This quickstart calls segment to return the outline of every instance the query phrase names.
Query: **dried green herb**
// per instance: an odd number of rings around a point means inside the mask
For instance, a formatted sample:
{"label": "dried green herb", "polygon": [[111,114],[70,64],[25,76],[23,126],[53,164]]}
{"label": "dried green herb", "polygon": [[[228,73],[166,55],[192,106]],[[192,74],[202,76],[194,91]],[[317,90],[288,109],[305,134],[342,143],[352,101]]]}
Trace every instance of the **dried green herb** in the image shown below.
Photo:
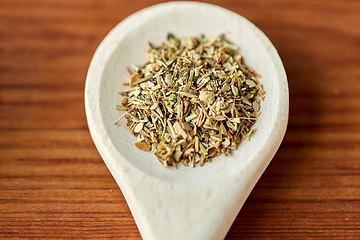
{"label": "dried green herb", "polygon": [[142,150],[151,150],[157,157],[161,164],[177,168],[180,164],[194,166],[198,163],[201,167],[205,162],[209,162],[212,158],[222,154],[229,155],[245,140],[249,140],[257,129],[251,129],[260,113],[260,98],[264,99],[264,92],[262,86],[256,79],[259,75],[246,66],[243,59],[238,53],[238,48],[222,35],[216,38],[203,35],[199,38],[177,38],[173,35],[169,34],[166,41],[160,46],[156,47],[150,44],[149,59],[145,65],[135,69],[129,81],[129,89],[119,92],[124,98],[119,105],[113,106],[117,109],[127,111],[115,123],[126,117],[128,129],[137,137],[136,147]]}

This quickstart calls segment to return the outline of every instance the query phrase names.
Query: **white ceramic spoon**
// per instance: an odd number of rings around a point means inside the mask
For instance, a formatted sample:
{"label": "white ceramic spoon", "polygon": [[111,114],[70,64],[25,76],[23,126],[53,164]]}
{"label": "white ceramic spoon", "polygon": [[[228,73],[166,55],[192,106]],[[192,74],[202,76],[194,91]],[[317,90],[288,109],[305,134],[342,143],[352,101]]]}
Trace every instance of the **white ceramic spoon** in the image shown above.
{"label": "white ceramic spoon", "polygon": [[[93,139],[104,161],[118,184],[126,199],[143,239],[191,240],[223,239],[249,194],[275,154],[283,138],[286,129],[288,117],[288,89],[285,71],[276,50],[267,37],[255,26],[244,18],[228,10],[212,5],[193,2],[171,2],[154,6],[137,12],[124,20],[109,33],[98,48],[89,67],[85,91],[85,105],[89,128]],[[123,112],[114,110],[113,105],[119,102],[118,91],[124,88],[122,84],[129,76],[125,68],[133,64],[142,65],[147,61],[146,43],[161,44],[169,32],[181,37],[200,36],[200,34],[215,36],[224,33],[228,39],[239,47],[247,65],[252,67],[262,76],[259,80],[266,91],[266,99],[261,105],[262,114],[254,126],[258,130],[249,142],[244,142],[230,157],[220,156],[214,159],[212,163],[207,163],[202,167],[181,167],[177,169],[163,167],[151,153],[137,150],[132,144],[137,141],[128,131],[124,121],[116,125],[112,124]]]}

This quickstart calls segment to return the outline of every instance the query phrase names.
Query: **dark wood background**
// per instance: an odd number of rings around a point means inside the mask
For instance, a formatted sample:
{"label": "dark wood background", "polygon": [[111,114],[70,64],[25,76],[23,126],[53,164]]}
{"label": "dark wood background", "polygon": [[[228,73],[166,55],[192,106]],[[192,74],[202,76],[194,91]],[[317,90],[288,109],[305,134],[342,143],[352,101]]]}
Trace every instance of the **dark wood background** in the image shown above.
{"label": "dark wood background", "polygon": [[[87,70],[95,49],[107,33],[119,22],[136,11],[160,1],[134,0],[130,1],[100,0],[77,1],[73,0],[0,0],[0,238],[93,238],[140,239],[140,235],[122,194],[103,162],[94,145],[88,131],[84,108],[84,87]],[[360,240],[360,17],[360,0],[300,1],[276,0],[224,0],[210,2],[237,12],[257,25],[271,40],[277,49],[286,69],[290,91],[290,118],[286,136],[278,152],[249,197],[236,219],[225,239],[307,239],[312,238],[331,239],[347,237]]]}

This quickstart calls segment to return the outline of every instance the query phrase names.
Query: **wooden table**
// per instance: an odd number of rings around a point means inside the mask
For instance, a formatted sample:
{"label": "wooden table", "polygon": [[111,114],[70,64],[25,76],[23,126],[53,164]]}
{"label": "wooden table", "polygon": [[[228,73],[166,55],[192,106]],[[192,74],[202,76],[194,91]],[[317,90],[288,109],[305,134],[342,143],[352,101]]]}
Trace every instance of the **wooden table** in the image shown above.
{"label": "wooden table", "polygon": [[[86,73],[94,51],[103,38],[117,23],[136,11],[159,2],[135,0],[130,1],[100,0],[84,1],[64,0],[60,1],[42,0],[1,0],[0,6],[0,238],[93,238],[140,239],[140,235],[122,194],[95,148],[89,133],[85,116],[83,97]],[[319,1],[254,0],[225,1],[209,1],[243,15],[259,27],[271,40],[277,49],[287,72],[290,91],[290,116],[288,129],[284,140],[278,152],[247,200],[225,239],[278,239],[282,238],[299,239],[312,238],[331,239],[347,237],[360,240],[360,2],[356,0],[342,1]]]}

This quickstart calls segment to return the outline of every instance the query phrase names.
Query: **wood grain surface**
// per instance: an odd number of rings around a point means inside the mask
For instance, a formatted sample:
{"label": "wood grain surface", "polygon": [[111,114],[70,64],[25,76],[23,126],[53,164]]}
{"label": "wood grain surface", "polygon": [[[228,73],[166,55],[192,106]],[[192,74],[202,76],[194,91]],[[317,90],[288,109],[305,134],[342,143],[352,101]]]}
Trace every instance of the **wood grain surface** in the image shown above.
{"label": "wood grain surface", "polygon": [[[159,2],[140,0],[125,1],[107,0],[75,1],[71,0],[0,0],[0,239],[22,238],[49,239],[89,238],[141,239],[140,235],[124,198],[93,144],[87,126],[84,108],[84,87],[87,70],[95,49],[107,33],[119,22],[136,11]],[[259,27],[270,39],[278,50],[287,72],[290,91],[290,118],[286,136],[278,152],[247,200],[225,239],[360,239],[360,0],[336,1],[305,0],[299,1],[275,0],[223,0],[209,2],[229,9],[247,18]]]}

